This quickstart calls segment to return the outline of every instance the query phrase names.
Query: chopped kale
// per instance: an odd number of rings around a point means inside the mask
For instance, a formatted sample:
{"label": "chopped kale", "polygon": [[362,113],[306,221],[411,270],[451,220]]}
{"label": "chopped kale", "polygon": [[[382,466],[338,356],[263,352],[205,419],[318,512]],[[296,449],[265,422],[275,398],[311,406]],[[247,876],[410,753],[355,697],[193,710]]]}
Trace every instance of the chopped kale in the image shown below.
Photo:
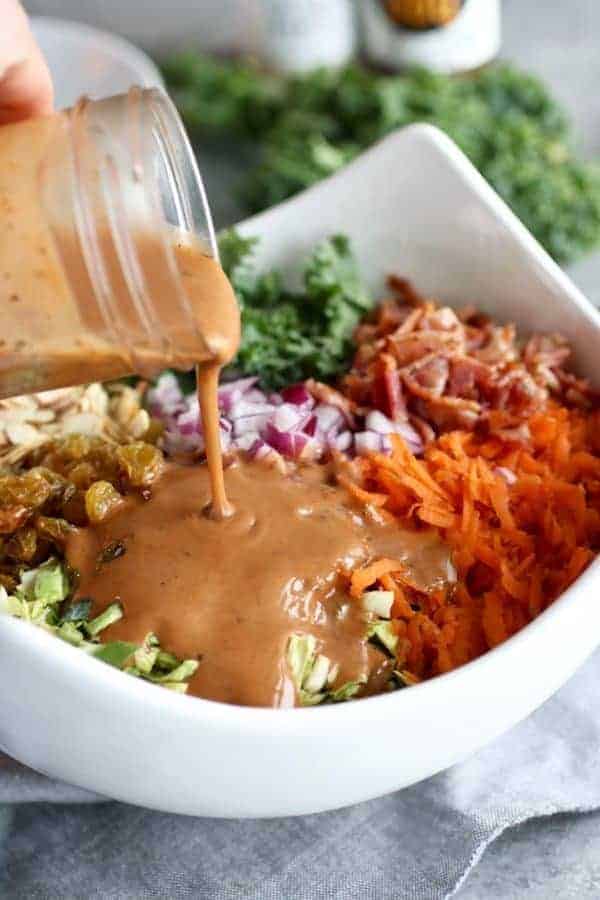
{"label": "chopped kale", "polygon": [[219,242],[222,263],[238,296],[242,312],[242,343],[234,365],[236,371],[249,374],[260,373],[262,384],[274,388],[300,381],[310,376],[323,379],[335,377],[347,364],[352,351],[352,335],[356,326],[373,301],[363,286],[347,238],[338,234],[319,243],[304,266],[303,290],[292,292],[285,287],[278,271],[257,274],[251,260],[257,239],[247,239],[232,230],[224,233]]}

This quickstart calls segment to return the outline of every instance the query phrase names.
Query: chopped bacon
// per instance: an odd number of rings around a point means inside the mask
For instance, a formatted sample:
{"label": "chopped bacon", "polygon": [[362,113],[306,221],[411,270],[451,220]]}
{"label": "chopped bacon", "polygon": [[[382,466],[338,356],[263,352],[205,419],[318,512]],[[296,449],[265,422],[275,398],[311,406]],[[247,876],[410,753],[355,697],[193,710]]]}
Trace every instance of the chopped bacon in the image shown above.
{"label": "chopped bacon", "polygon": [[387,351],[394,356],[399,366],[403,367],[420,360],[425,356],[431,354],[444,354],[456,352],[459,348],[451,335],[444,332],[416,332],[412,334],[393,335],[387,339],[386,344]]}
{"label": "chopped bacon", "polygon": [[577,377],[571,373],[561,370],[557,370],[555,374],[560,385],[558,393],[566,404],[586,409],[596,406],[600,401],[600,391],[592,387],[586,379],[582,379]]}
{"label": "chopped bacon", "polygon": [[402,379],[407,388],[415,395],[425,399],[442,396],[446,390],[449,374],[449,362],[445,356],[430,354],[421,360],[401,370]]}
{"label": "chopped bacon", "polygon": [[549,335],[534,335],[527,343],[523,351],[523,359],[528,369],[533,370],[540,365],[551,369],[564,366],[571,354],[569,345],[564,336],[557,334]]}
{"label": "chopped bacon", "polygon": [[388,277],[387,282],[389,287],[394,293],[398,295],[398,299],[403,302],[397,305],[421,306],[424,302],[423,296],[413,288],[412,284],[409,280],[393,274]]}
{"label": "chopped bacon", "polygon": [[492,379],[492,370],[484,364],[468,356],[457,356],[450,360],[450,368],[447,386],[447,392],[449,396],[460,397],[473,400],[479,400],[482,394],[485,394]]}
{"label": "chopped bacon", "polygon": [[551,397],[571,407],[592,408],[599,399],[587,382],[563,370],[569,359],[569,347],[560,335],[535,335],[521,349],[512,324],[498,325],[472,307],[466,307],[457,313],[447,306],[440,306],[418,294],[407,280],[392,275],[388,282],[395,296],[384,301],[370,320],[359,326],[355,335],[356,352],[352,369],[340,382],[341,392],[352,402],[354,411],[360,414],[375,407],[395,421],[409,420],[427,445],[441,432],[457,428],[472,430],[480,427],[514,443],[522,441],[524,433],[521,427],[523,420],[544,407]]}
{"label": "chopped bacon", "polygon": [[438,397],[433,396],[427,400],[421,399],[416,400],[415,405],[417,411],[423,419],[428,420],[439,431],[447,431],[459,428],[469,430],[475,427],[481,412],[480,404],[461,398],[444,396]]}
{"label": "chopped bacon", "polygon": [[382,378],[386,396],[387,415],[395,422],[402,418],[406,418],[406,409],[400,377],[395,361],[390,356],[382,355],[385,362]]}
{"label": "chopped bacon", "polygon": [[309,378],[305,383],[306,388],[316,401],[334,406],[342,412],[350,428],[355,428],[356,424],[354,418],[353,409],[354,405],[351,399],[343,393],[327,384]]}
{"label": "chopped bacon", "polygon": [[449,307],[434,307],[424,315],[421,324],[421,328],[436,331],[456,331],[462,338],[463,332],[462,326],[455,312]]}

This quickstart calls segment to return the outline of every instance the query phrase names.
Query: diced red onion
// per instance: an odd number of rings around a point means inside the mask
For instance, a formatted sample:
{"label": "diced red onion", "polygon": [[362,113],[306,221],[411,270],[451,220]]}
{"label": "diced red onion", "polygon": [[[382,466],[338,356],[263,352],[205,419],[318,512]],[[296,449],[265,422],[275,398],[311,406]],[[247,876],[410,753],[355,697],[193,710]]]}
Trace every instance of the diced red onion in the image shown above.
{"label": "diced red onion", "polygon": [[255,403],[249,402],[244,398],[240,398],[228,412],[226,416],[232,421],[251,415],[262,414],[272,415],[274,408],[271,404],[265,403]]}
{"label": "diced red onion", "polygon": [[199,411],[196,409],[188,409],[177,417],[177,427],[183,436],[187,436],[200,433],[200,422]]}
{"label": "diced red onion", "polygon": [[351,448],[353,441],[353,434],[349,431],[344,431],[334,437],[331,446],[339,452],[345,452]]}
{"label": "diced red onion", "polygon": [[311,415],[302,429],[304,433],[312,437],[316,434],[317,427],[318,421],[316,415]]}
{"label": "diced red onion", "polygon": [[364,455],[370,452],[381,452],[383,448],[382,439],[382,435],[374,431],[357,432],[354,436],[354,446],[355,452],[359,455]]}
{"label": "diced red onion", "polygon": [[273,413],[268,412],[266,413],[259,413],[251,415],[242,416],[234,420],[233,425],[233,434],[235,438],[241,437],[249,432],[261,432],[269,421]]}
{"label": "diced red onion", "polygon": [[219,386],[219,396],[223,396],[229,393],[234,392],[241,394],[244,394],[256,385],[258,381],[258,376],[250,376],[223,383]]}
{"label": "diced red onion", "polygon": [[378,410],[373,410],[367,414],[365,421],[365,429],[380,434],[388,434],[396,431],[396,425],[386,416]]}
{"label": "diced red onion", "polygon": [[396,427],[395,432],[402,437],[413,454],[419,455],[419,454],[423,453],[424,447],[423,441],[417,431],[412,426],[407,423],[398,423]]}
{"label": "diced red onion", "polygon": [[282,460],[281,454],[268,444],[261,440],[257,440],[249,452],[250,457],[254,459],[276,463]]}
{"label": "diced red onion", "polygon": [[325,433],[329,433],[334,430],[339,431],[345,424],[344,415],[338,407],[327,404],[318,404],[314,411],[317,418],[317,426],[319,430]]}
{"label": "diced red onion", "polygon": [[257,442],[262,444],[264,443],[260,437],[260,434],[256,431],[250,431],[242,435],[235,437],[235,442],[236,448],[245,451],[251,451],[257,444]]}
{"label": "diced red onion", "polygon": [[307,418],[306,414],[299,407],[289,403],[285,403],[275,409],[272,418],[272,422],[277,429],[284,432],[290,432],[300,428],[306,424]]}
{"label": "diced red onion", "polygon": [[184,422],[179,421],[178,426],[180,433],[185,437],[187,437],[197,433],[198,429],[198,425],[197,422],[190,421]]}
{"label": "diced red onion", "polygon": [[253,388],[244,394],[244,400],[251,403],[266,404],[269,402],[265,393],[261,390],[257,388]]}
{"label": "diced red onion", "polygon": [[[365,425],[367,430],[373,431],[381,435],[397,434],[401,436],[407,444],[411,451],[418,454],[423,452],[423,443],[421,438],[417,431],[406,421],[395,422],[391,420],[379,411],[375,410],[368,413],[365,420]],[[388,452],[391,447],[388,441],[382,448]]]}
{"label": "diced red onion", "polygon": [[257,377],[253,376],[226,383],[220,386],[218,392],[220,408],[226,413],[230,411],[236,402],[250,390],[258,381]]}
{"label": "diced red onion", "polygon": [[[278,393],[265,394],[257,385],[257,379],[253,377],[226,383],[219,388],[220,418],[220,435],[223,449],[239,449],[264,459],[271,452],[276,460],[279,455],[295,459],[317,459],[334,450],[352,455],[373,452],[391,452],[389,434],[400,434],[414,453],[423,452],[423,442],[417,431],[406,421],[393,421],[379,411],[372,411],[366,417],[362,430],[356,433],[356,421],[337,405],[317,401],[304,384],[293,385]],[[173,453],[183,452],[204,453],[204,443],[196,394],[183,395],[177,379],[167,372],[149,393],[149,406],[152,413],[164,423],[163,445],[166,451]]]}
{"label": "diced red onion", "polygon": [[304,383],[300,383],[284,388],[281,392],[281,396],[284,402],[302,406],[308,405],[311,409],[314,404],[313,397],[307,389]]}

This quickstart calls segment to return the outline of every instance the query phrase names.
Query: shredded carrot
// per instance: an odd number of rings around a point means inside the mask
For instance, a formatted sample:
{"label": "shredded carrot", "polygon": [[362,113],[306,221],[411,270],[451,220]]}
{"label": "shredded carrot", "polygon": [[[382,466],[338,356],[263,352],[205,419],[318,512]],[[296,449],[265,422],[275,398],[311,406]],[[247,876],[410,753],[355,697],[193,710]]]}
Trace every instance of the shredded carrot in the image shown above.
{"label": "shredded carrot", "polygon": [[343,482],[357,502],[386,509],[404,527],[437,529],[450,548],[458,581],[428,593],[412,580],[409,571],[395,559],[379,559],[350,574],[350,595],[356,599],[369,587],[393,591],[392,622],[399,636],[397,665],[410,679],[428,678],[469,661],[504,640],[535,618],[581,574],[600,549],[600,415],[549,402],[526,421],[530,437],[516,445],[499,435],[457,430],[445,433],[429,445],[422,460],[415,458],[400,436],[392,436],[392,455],[371,454],[356,461],[356,484],[345,478]]}
{"label": "shredded carrot", "polygon": [[392,614],[395,619],[406,620],[410,619],[415,614],[407,598],[403,586],[389,574],[383,574],[379,579],[384,590],[391,590],[394,594],[394,601],[392,609]]}
{"label": "shredded carrot", "polygon": [[344,486],[355,498],[364,504],[379,507],[384,506],[388,499],[388,495],[384,493],[374,493],[366,491],[341,474],[338,478],[338,482]]}
{"label": "shredded carrot", "polygon": [[383,575],[393,572],[401,572],[405,565],[397,560],[382,558],[361,568],[357,569],[352,573],[350,581],[350,595],[354,598],[358,598]]}

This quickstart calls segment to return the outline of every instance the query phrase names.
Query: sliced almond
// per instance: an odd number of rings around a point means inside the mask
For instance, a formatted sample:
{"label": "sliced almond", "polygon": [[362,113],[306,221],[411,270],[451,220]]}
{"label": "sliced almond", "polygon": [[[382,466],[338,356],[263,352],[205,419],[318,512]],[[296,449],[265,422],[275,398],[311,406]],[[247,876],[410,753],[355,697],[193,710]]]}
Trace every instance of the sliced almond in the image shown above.
{"label": "sliced almond", "polygon": [[61,388],[40,393],[35,396],[37,405],[43,407],[51,407],[55,409],[63,409],[78,401],[83,392],[83,388],[79,387],[72,388]]}
{"label": "sliced almond", "polygon": [[117,421],[123,424],[130,422],[137,414],[140,409],[139,398],[136,392],[132,389],[127,389],[122,392],[117,401],[115,410]]}
{"label": "sliced almond", "polygon": [[150,417],[147,411],[141,408],[134,417],[128,422],[128,430],[133,438],[138,439],[142,437],[148,430],[150,423]]}
{"label": "sliced almond", "polygon": [[38,408],[30,412],[27,417],[27,421],[34,423],[41,423],[43,424],[53,422],[56,417],[54,410],[47,408],[46,409]]}
{"label": "sliced almond", "polygon": [[86,388],[82,403],[82,408],[87,407],[89,411],[101,416],[107,415],[108,407],[108,396],[103,387],[99,384],[95,383],[90,385]]}
{"label": "sliced almond", "polygon": [[38,429],[33,426],[25,423],[9,423],[5,429],[5,433],[11,443],[15,445],[28,445],[35,446],[44,440]]}
{"label": "sliced almond", "polygon": [[94,435],[101,434],[103,429],[103,419],[92,413],[81,412],[76,414],[65,416],[62,420],[60,431],[64,434],[69,434],[78,433],[88,435]]}

